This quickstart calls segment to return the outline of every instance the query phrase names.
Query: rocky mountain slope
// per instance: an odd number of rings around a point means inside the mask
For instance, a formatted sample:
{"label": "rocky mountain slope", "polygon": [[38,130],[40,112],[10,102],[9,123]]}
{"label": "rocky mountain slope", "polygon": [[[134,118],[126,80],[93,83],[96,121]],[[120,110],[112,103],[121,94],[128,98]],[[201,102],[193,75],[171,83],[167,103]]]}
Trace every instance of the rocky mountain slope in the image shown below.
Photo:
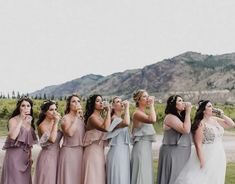
{"label": "rocky mountain slope", "polygon": [[96,75],[90,74],[82,77],[59,85],[49,86],[34,92],[30,95],[34,96],[46,94],[48,97],[52,95],[56,97],[65,96],[75,92],[77,92],[86,97],[94,93],[99,93],[105,96],[109,96],[118,95],[127,98],[131,97],[132,93],[136,90],[141,88],[146,89],[152,94],[162,94],[187,91],[203,91],[222,90],[235,91],[235,53],[220,55],[204,55],[194,52],[187,52],[180,55],[146,66],[142,69],[128,70],[106,76]]}

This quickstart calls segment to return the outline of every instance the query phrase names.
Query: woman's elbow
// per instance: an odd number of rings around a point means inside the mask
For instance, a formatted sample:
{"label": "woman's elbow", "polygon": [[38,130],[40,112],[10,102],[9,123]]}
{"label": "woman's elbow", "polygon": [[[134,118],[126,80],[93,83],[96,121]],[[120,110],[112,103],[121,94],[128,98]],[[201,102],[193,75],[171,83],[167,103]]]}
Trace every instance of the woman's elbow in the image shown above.
{"label": "woman's elbow", "polygon": [[123,124],[125,126],[129,126],[130,125],[130,121],[129,120],[125,121],[124,119]]}
{"label": "woman's elbow", "polygon": [[192,131],[189,129],[183,129],[182,133],[184,134],[188,134]]}
{"label": "woman's elbow", "polygon": [[156,119],[149,119],[149,123],[152,124],[154,124],[156,121]]}
{"label": "woman's elbow", "polygon": [[71,137],[75,134],[71,131],[67,131],[66,133],[68,137]]}
{"label": "woman's elbow", "polygon": [[17,136],[10,134],[8,134],[8,137],[13,140],[14,140],[18,137]]}
{"label": "woman's elbow", "polygon": [[50,138],[49,140],[51,143],[55,143],[56,139],[57,138]]}

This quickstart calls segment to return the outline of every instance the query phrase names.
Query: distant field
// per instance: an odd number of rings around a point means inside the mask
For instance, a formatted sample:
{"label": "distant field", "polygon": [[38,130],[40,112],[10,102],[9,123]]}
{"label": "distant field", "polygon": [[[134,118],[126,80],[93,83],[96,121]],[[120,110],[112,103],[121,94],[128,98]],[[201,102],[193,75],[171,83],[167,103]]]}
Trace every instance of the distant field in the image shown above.
{"label": "distant field", "polygon": [[[7,130],[6,125],[9,117],[15,107],[16,101],[15,99],[0,99],[0,136],[5,135],[6,135]],[[161,133],[162,131],[162,124],[164,116],[165,104],[156,104],[155,107],[157,114],[157,123],[154,125],[157,132],[157,133]],[[215,106],[220,108],[224,110],[225,114],[232,118],[234,121],[235,119],[235,105],[229,105],[215,104]],[[34,100],[34,108],[33,106],[35,120],[37,120],[38,115],[40,110],[40,105],[42,104],[43,100]],[[62,101],[58,100],[58,110],[61,114],[62,116],[64,113],[65,106],[65,102],[63,99]],[[130,113],[132,114],[135,108],[133,103],[130,106]],[[195,107],[193,107],[191,115],[192,119],[193,118],[195,113]],[[83,107],[85,106],[85,102],[82,102]],[[235,132],[235,129],[233,129],[229,131],[231,131]]]}

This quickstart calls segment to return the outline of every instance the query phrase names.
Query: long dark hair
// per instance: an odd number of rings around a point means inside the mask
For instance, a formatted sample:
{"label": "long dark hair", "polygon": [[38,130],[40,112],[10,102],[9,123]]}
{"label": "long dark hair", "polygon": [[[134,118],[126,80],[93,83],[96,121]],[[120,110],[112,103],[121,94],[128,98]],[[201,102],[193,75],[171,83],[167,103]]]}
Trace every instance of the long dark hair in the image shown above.
{"label": "long dark hair", "polygon": [[172,114],[176,116],[183,122],[184,122],[185,116],[185,110],[180,112],[179,114],[176,107],[176,102],[178,97],[182,98],[183,99],[180,95],[173,95],[169,97],[167,101],[166,109],[165,110],[165,114]]}
{"label": "long dark hair", "polygon": [[95,103],[98,96],[100,96],[102,99],[102,96],[98,94],[96,94],[89,96],[89,98],[87,100],[85,109],[84,120],[85,124],[87,124],[88,118],[91,116],[95,109]]}
{"label": "long dark hair", "polygon": [[[32,116],[31,125],[31,127],[35,130],[34,120],[33,113],[33,102],[28,96],[24,96],[22,97],[17,101],[16,106],[16,107],[11,115],[9,119],[10,119],[20,114],[20,107],[23,101],[25,101],[29,102],[29,103],[31,106],[30,112],[30,116]],[[9,130],[9,127],[8,128]]]}
{"label": "long dark hair", "polygon": [[72,97],[76,97],[80,99],[81,100],[80,96],[77,94],[73,94],[69,96],[66,100],[66,107],[64,112],[66,113],[64,114],[68,114],[70,111],[70,105]]}
{"label": "long dark hair", "polygon": [[37,122],[37,126],[39,126],[45,118],[46,117],[46,113],[50,107],[51,105],[55,104],[57,108],[57,103],[55,101],[51,100],[46,100],[46,102],[45,100],[41,106],[40,105],[40,110],[39,117]]}
{"label": "long dark hair", "polygon": [[195,115],[193,125],[192,123],[191,130],[191,131],[194,135],[199,126],[202,119],[203,119],[204,113],[203,113],[206,107],[206,105],[211,101],[209,100],[200,100],[198,103],[198,108]]}

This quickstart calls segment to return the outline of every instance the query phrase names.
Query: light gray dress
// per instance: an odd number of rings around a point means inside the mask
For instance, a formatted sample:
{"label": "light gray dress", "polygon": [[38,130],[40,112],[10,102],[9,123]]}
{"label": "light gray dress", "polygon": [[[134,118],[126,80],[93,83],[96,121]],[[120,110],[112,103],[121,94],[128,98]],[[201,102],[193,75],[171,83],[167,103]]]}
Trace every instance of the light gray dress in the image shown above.
{"label": "light gray dress", "polygon": [[153,165],[152,146],[152,142],[156,142],[156,133],[152,124],[150,124],[142,123],[140,127],[138,128],[134,128],[133,131],[133,145],[131,161],[131,184],[152,184],[154,183],[153,172]]}
{"label": "light gray dress", "polygon": [[112,122],[111,127],[110,125],[109,131],[106,137],[104,139],[109,140],[109,144],[110,148],[107,155],[106,162],[107,183],[108,184],[130,184],[130,150],[129,146],[131,142],[130,139],[130,135],[128,127],[121,128],[115,129],[114,128],[123,121],[121,118],[115,118]]}
{"label": "light gray dress", "polygon": [[169,129],[164,131],[164,134],[161,148],[160,148],[158,165],[158,169],[157,184],[173,184],[181,171],[190,157],[191,149],[191,134],[182,134],[173,129]]}

